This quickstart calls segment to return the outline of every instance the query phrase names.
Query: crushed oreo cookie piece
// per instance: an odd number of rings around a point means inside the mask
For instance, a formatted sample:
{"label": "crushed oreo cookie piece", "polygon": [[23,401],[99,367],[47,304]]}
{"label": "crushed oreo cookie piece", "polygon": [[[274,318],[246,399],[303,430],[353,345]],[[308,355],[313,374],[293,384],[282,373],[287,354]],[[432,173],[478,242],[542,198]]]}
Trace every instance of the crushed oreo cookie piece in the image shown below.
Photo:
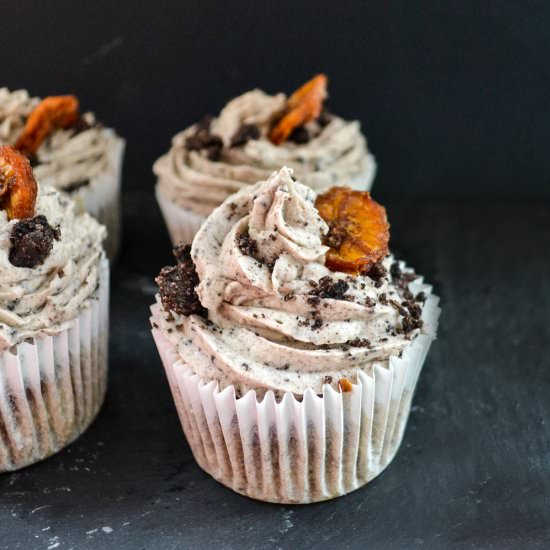
{"label": "crushed oreo cookie piece", "polygon": [[417,303],[407,300],[399,304],[395,300],[391,300],[391,304],[399,313],[402,317],[401,324],[401,328],[397,331],[407,334],[414,330],[423,327],[423,322],[421,318],[422,309]]}
{"label": "crushed oreo cookie piece", "polygon": [[317,119],[317,123],[323,128],[327,126],[334,118],[334,115],[324,108]]}
{"label": "crushed oreo cookie piece", "polygon": [[348,232],[346,226],[340,223],[333,222],[329,226],[329,231],[324,238],[324,243],[325,245],[338,250],[348,236]]}
{"label": "crushed oreo cookie piece", "polygon": [[383,283],[383,278],[387,275],[387,271],[382,262],[381,260],[369,266],[362,274],[363,275],[367,276],[375,282],[375,287],[379,288]]}
{"label": "crushed oreo cookie piece", "polygon": [[394,262],[390,268],[390,272],[393,281],[402,294],[408,290],[408,285],[419,277],[418,275],[412,272],[406,272],[402,271],[402,270],[397,262]]}
{"label": "crushed oreo cookie piece", "polygon": [[13,228],[10,235],[10,241],[11,245],[9,253],[9,260],[14,266],[18,267],[33,268],[42,264],[52,250],[54,240],[59,240],[60,236],[60,232],[58,228],[52,228],[49,224],[45,216],[39,215],[34,217],[21,220],[16,223]]}
{"label": "crushed oreo cookie piece", "polygon": [[237,237],[237,245],[239,249],[243,254],[252,258],[262,265],[266,265],[271,271],[274,266],[275,260],[271,261],[264,260],[260,254],[257,241],[250,237],[248,233],[243,233]]}
{"label": "crushed oreo cookie piece", "polygon": [[426,294],[422,291],[416,294],[415,299],[417,302],[425,302],[426,300]]}
{"label": "crushed oreo cookie piece", "polygon": [[249,140],[258,140],[261,134],[259,129],[257,125],[251,124],[242,124],[240,128],[236,132],[233,136],[230,143],[230,147],[237,147],[245,145]]}
{"label": "crushed oreo cookie piece", "polygon": [[190,151],[205,151],[208,159],[214,161],[218,161],[221,157],[223,146],[223,141],[220,136],[211,133],[210,128],[212,117],[208,116],[195,125],[195,130],[193,134],[187,137],[185,144],[186,148]]}
{"label": "crushed oreo cookie piece", "polygon": [[191,256],[191,245],[177,246],[173,251],[179,263],[175,266],[164,267],[156,279],[157,284],[159,285],[161,301],[165,310],[169,312],[172,311],[178,314],[187,316],[193,314],[200,315],[206,317],[206,310],[200,302],[197,294],[195,288],[199,283],[199,279],[193,262]]}
{"label": "crushed oreo cookie piece", "polygon": [[320,279],[314,289],[309,292],[309,295],[318,297],[322,299],[330,299],[343,300],[345,299],[345,295],[349,288],[349,283],[342,279],[334,280],[329,276],[325,276]]}
{"label": "crushed oreo cookie piece", "polygon": [[297,126],[292,132],[288,138],[288,140],[298,144],[304,144],[309,142],[311,138],[308,129],[304,126]]}
{"label": "crushed oreo cookie piece", "polygon": [[191,245],[187,244],[179,244],[173,247],[173,253],[178,263],[186,263],[192,261],[191,252]]}
{"label": "crushed oreo cookie piece", "polygon": [[86,179],[85,180],[81,180],[74,182],[73,182],[64,188],[63,191],[64,191],[70,194],[75,192],[76,191],[81,188],[89,185],[90,181],[90,180]]}
{"label": "crushed oreo cookie piece", "polygon": [[258,244],[255,240],[250,237],[248,233],[242,233],[237,239],[237,244],[240,250],[243,254],[251,257],[257,260],[257,261],[261,261],[259,257],[259,253]]}
{"label": "crushed oreo cookie piece", "polygon": [[94,125],[90,124],[86,119],[85,117],[81,116],[80,116],[71,127],[75,135],[79,134],[87,130],[91,129]]}
{"label": "crushed oreo cookie piece", "polygon": [[362,347],[371,348],[372,346],[371,342],[369,339],[365,338],[354,338],[356,339],[346,341],[346,344],[351,347]]}

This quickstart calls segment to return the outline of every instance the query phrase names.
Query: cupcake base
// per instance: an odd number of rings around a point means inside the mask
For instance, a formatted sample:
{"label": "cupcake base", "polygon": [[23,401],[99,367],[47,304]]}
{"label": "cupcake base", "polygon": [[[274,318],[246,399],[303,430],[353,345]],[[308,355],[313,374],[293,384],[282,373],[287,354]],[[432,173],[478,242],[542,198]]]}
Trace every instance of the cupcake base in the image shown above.
{"label": "cupcake base", "polygon": [[65,329],[54,335],[37,338],[30,343],[24,342],[0,354],[0,472],[16,470],[37,462],[59,451],[73,441],[86,430],[98,413],[103,402],[107,386],[109,271],[107,259],[102,261],[99,288],[84,306],[79,316]]}
{"label": "cupcake base", "polygon": [[109,150],[109,156],[105,170],[90,180],[89,184],[78,189],[71,196],[82,210],[87,212],[107,227],[107,237],[104,244],[107,255],[112,262],[119,252],[121,236],[121,210],[120,197],[123,159],[125,147],[125,140],[115,135],[113,131],[107,129],[103,131],[112,133],[111,139],[112,143]]}
{"label": "cupcake base", "polygon": [[[410,287],[414,292],[425,291],[428,296],[423,312],[425,330],[404,351],[401,357],[392,357],[388,362],[375,364],[370,372],[358,372],[358,381],[350,392],[340,393],[325,384],[321,397],[308,390],[299,401],[289,392],[278,403],[271,391],[259,402],[253,390],[237,399],[233,385],[219,391],[216,383],[202,381],[179,356],[176,349],[158,328],[153,328],[153,333],[167,376],[182,426],[194,456],[200,467],[221,483],[239,493],[255,499],[276,503],[301,504],[323,501],[346,494],[364,485],[382,472],[395,456],[401,442],[410,410],[413,393],[426,356],[435,335],[439,313],[438,298],[430,294],[431,287],[414,282]],[[160,307],[152,307],[152,327],[159,326]]]}
{"label": "cupcake base", "polygon": [[157,186],[155,191],[156,197],[173,245],[182,244],[191,244],[195,235],[200,228],[206,217],[199,214],[189,209],[181,207],[162,195]]}

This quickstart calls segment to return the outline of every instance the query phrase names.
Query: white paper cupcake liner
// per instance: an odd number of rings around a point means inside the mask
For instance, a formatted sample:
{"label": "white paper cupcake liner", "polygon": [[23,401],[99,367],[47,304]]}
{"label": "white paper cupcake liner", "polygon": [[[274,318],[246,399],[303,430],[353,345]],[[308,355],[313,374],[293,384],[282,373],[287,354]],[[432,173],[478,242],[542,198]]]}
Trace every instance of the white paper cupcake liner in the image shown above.
{"label": "white paper cupcake liner", "polygon": [[109,295],[109,271],[108,262],[105,258],[102,262],[98,290],[83,308],[79,316],[65,329],[54,335],[37,338],[30,343],[24,342],[0,354],[0,472],[15,470],[39,461],[61,450],[85,431],[100,410],[107,387]]}
{"label": "white paper cupcake liner", "polygon": [[[278,503],[311,503],[341,496],[362,486],[382,472],[395,456],[401,442],[410,410],[413,393],[429,347],[435,338],[439,314],[438,299],[427,284],[414,283],[409,286],[414,293],[424,291],[428,297],[423,310],[424,333],[411,342],[399,357],[375,364],[370,372],[358,372],[358,382],[349,393],[339,393],[326,384],[320,397],[308,389],[300,402],[289,392],[278,403],[270,390],[259,403],[254,390],[237,399],[233,385],[219,391],[216,383],[202,381],[179,356],[176,349],[165,337],[160,329],[153,327],[153,333],[167,376],[182,426],[194,456],[200,467],[221,483],[237,492],[255,499]],[[160,307],[156,304],[152,309],[152,327],[159,326]]]}
{"label": "white paper cupcake liner", "polygon": [[157,185],[155,192],[157,200],[168,230],[171,241],[174,246],[177,244],[191,244],[194,237],[200,228],[206,217],[199,214],[189,209],[181,207],[162,195]]}
{"label": "white paper cupcake liner", "polygon": [[125,146],[125,141],[114,134],[113,130],[104,130],[111,133],[110,140],[112,144],[109,150],[108,160],[105,170],[90,179],[89,184],[78,189],[70,195],[71,197],[81,209],[88,212],[107,228],[107,237],[104,244],[108,256],[112,262],[119,251],[121,235],[121,202],[120,198],[121,190],[122,169]]}

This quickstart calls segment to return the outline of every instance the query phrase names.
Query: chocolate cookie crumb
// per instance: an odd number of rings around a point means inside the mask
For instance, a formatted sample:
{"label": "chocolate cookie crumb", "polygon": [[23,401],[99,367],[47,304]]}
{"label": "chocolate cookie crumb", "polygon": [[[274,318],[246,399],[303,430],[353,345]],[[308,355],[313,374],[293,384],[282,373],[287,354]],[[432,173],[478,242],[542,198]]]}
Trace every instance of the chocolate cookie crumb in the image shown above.
{"label": "chocolate cookie crumb", "polygon": [[173,249],[173,253],[178,263],[184,263],[192,261],[191,254],[191,245],[187,244],[177,244]]}
{"label": "chocolate cookie crumb", "polygon": [[242,124],[235,133],[231,139],[230,147],[238,147],[246,144],[250,140],[255,140],[259,139],[261,134],[259,129],[257,125],[251,124]]}
{"label": "chocolate cookie crumb", "polygon": [[362,347],[371,348],[372,346],[371,342],[369,339],[365,338],[354,338],[356,339],[349,340],[345,343],[349,346],[354,347]]}
{"label": "chocolate cookie crumb", "polygon": [[343,279],[334,280],[329,276],[325,276],[320,279],[314,289],[308,293],[312,296],[316,296],[322,299],[327,299],[325,298],[340,300],[345,299],[345,295],[349,288],[349,284]]}
{"label": "chocolate cookie crumb", "polygon": [[323,128],[327,126],[333,119],[334,117],[335,116],[326,109],[323,109],[317,119],[317,123]]}
{"label": "chocolate cookie crumb", "polygon": [[200,302],[197,294],[194,288],[199,284],[199,279],[193,262],[191,258],[191,245],[177,246],[174,250],[178,263],[176,266],[164,267],[156,279],[160,289],[161,301],[165,310],[169,312],[172,311],[181,315],[186,315],[196,314],[206,317],[206,310]]}
{"label": "chocolate cookie crumb", "polygon": [[298,144],[304,144],[310,142],[310,135],[306,127],[300,126],[294,129],[288,138],[288,140]]}
{"label": "chocolate cookie crumb", "polygon": [[185,144],[186,148],[190,151],[199,151],[204,150],[208,159],[215,161],[220,160],[223,147],[223,141],[220,136],[217,135],[210,132],[210,128],[212,117],[208,116],[195,125],[195,130],[193,134],[187,137]]}
{"label": "chocolate cookie crumb", "polygon": [[11,245],[9,253],[9,260],[15,267],[21,267],[32,268],[42,264],[49,254],[53,246],[54,239],[59,241],[60,233],[58,228],[52,228],[49,224],[45,216],[39,215],[34,217],[21,220],[16,223],[13,228],[10,235],[10,241]]}
{"label": "chocolate cookie crumb", "polygon": [[338,250],[347,237],[348,233],[345,225],[341,223],[334,223],[334,222],[329,225],[329,231],[324,240],[325,245]]}
{"label": "chocolate cookie crumb", "polygon": [[321,318],[317,317],[316,319],[315,317],[312,327],[314,329],[319,329],[323,326],[323,322]]}
{"label": "chocolate cookie crumb", "polygon": [[79,134],[93,127],[95,125],[90,124],[86,119],[86,118],[82,116],[81,115],[71,127],[75,135]]}
{"label": "chocolate cookie crumb", "polygon": [[89,180],[87,179],[83,179],[85,180],[80,180],[72,183],[63,189],[66,192],[70,194],[85,186],[89,185]]}
{"label": "chocolate cookie crumb", "polygon": [[244,233],[239,236],[237,240],[237,244],[239,248],[242,253],[255,259],[260,262],[259,253],[258,244],[255,240],[250,237],[248,233]]}
{"label": "chocolate cookie crumb", "polygon": [[368,267],[362,274],[363,275],[367,276],[375,282],[375,287],[379,288],[383,282],[383,278],[387,275],[387,271],[381,260],[373,264]]}

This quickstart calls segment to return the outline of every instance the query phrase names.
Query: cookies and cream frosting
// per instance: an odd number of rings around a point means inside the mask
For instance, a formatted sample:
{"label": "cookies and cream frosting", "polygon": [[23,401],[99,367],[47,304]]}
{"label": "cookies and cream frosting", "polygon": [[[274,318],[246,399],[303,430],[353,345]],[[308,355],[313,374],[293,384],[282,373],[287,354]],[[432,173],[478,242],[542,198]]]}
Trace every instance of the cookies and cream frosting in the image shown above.
{"label": "cookies and cream frosting", "polygon": [[211,214],[195,237],[191,251],[199,281],[195,293],[208,314],[178,314],[165,299],[160,329],[178,350],[181,357],[202,380],[216,380],[222,388],[233,384],[241,394],[252,388],[261,394],[270,389],[280,395],[283,391],[301,395],[308,387],[320,394],[324,383],[337,384],[342,377],[354,382],[358,370],[369,370],[377,362],[383,362],[400,353],[423,329],[420,317],[424,297],[413,297],[407,284],[417,276],[402,269],[391,256],[385,257],[373,273],[356,275],[330,271],[325,265],[326,246],[322,242],[329,229],[315,207],[316,193],[310,188],[294,180],[291,169],[285,167],[264,181],[235,194]]}
{"label": "cookies and cream frosting", "polygon": [[[61,190],[70,191],[87,184],[106,169],[109,161],[109,152],[116,144],[118,138],[114,132],[97,124],[94,115],[89,112],[83,115],[77,127],[66,129],[56,129],[48,135],[38,150],[33,160],[35,177],[44,185],[52,185]],[[23,131],[27,118],[41,100],[30,96],[26,90],[11,91],[6,88],[0,88],[0,145],[14,145]]]}
{"label": "cookies and cream frosting", "polygon": [[102,242],[106,233],[105,228],[87,214],[75,214],[74,203],[51,187],[41,186],[35,207],[36,219],[46,221],[55,232],[56,236],[47,255],[35,267],[18,267],[12,263],[14,251],[14,234],[21,224],[29,223],[29,220],[8,220],[5,210],[0,212],[0,350],[5,350],[27,339],[44,334],[54,334],[60,331],[71,321],[77,317],[85,303],[94,293],[98,286],[101,260],[104,256]]}
{"label": "cookies and cream frosting", "polygon": [[[348,122],[339,117],[325,114],[299,129],[302,135],[279,145],[274,144],[267,138],[274,122],[284,110],[287,99],[284,94],[269,95],[257,89],[240,96],[229,102],[217,118],[194,125],[173,137],[171,150],[154,164],[154,171],[158,178],[158,192],[176,204],[202,215],[207,215],[230,195],[249,185],[268,178],[273,171],[284,165],[292,168],[298,179],[315,190],[321,190],[336,184],[354,184],[363,189],[369,188],[375,171],[374,157],[369,153],[366,140],[357,121]],[[219,147],[199,149],[193,146],[196,135],[201,131],[207,131],[213,137],[212,144],[219,139]]]}

